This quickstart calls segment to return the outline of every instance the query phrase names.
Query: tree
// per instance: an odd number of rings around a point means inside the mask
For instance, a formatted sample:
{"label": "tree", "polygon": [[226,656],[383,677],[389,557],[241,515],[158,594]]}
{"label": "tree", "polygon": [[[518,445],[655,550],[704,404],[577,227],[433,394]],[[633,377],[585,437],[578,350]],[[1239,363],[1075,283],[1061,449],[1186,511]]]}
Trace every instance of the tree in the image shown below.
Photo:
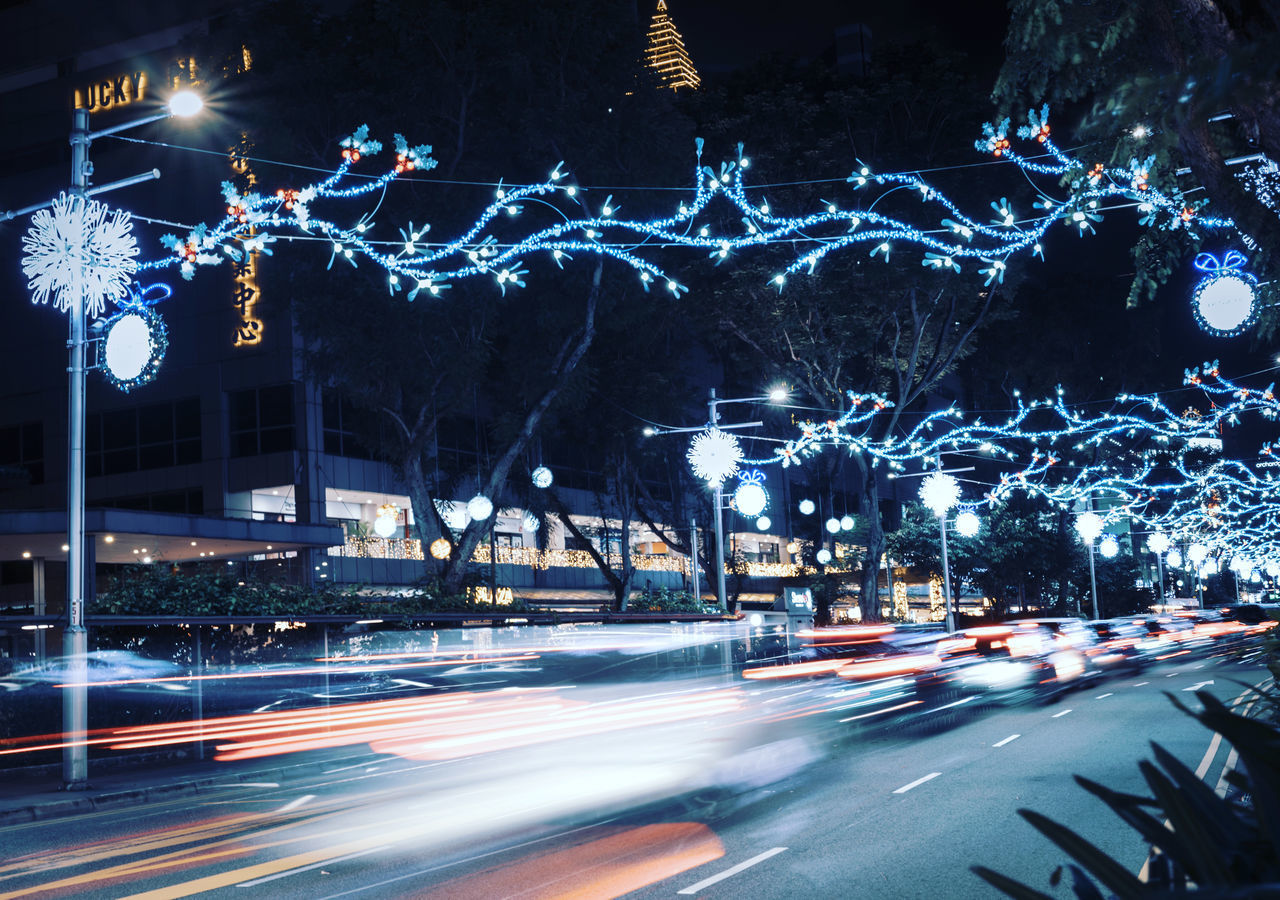
{"label": "tree", "polygon": [[[625,6],[572,2],[551,13],[513,0],[419,4],[390,1],[323,12],[305,3],[283,2],[254,10],[247,51],[254,63],[239,85],[259,102],[246,104],[242,114],[263,155],[328,167],[337,156],[336,138],[367,122],[374,134],[400,133],[435,142],[440,168],[426,177],[400,179],[380,197],[371,235],[395,240],[396,230],[429,217],[433,234],[460,235],[492,197],[497,180],[540,181],[558,160],[569,160],[575,176],[588,183],[660,182],[670,179],[659,167],[681,157],[667,150],[685,128],[661,91],[634,91],[641,28]],[[571,388],[598,332],[602,310],[635,300],[634,274],[596,265],[562,271],[539,259],[526,287],[499,293],[491,281],[468,280],[439,297],[408,303],[402,294],[388,294],[384,273],[318,273],[315,267],[263,266],[281,296],[291,294],[311,373],[369,417],[368,443],[405,478],[423,543],[443,533],[454,548],[443,572],[449,589],[456,588],[488,526],[475,521],[454,535],[437,507],[453,486],[468,480],[501,506],[509,477],[545,427],[562,395]],[[465,414],[486,416],[488,451],[469,466],[452,467],[438,455],[440,422]],[[208,49],[213,58],[242,52],[237,43]]]}
{"label": "tree", "polygon": [[[977,331],[997,320],[1014,278],[986,282],[971,270],[958,276],[920,265],[919,255],[904,251],[881,262],[854,246],[823,261],[812,278],[792,277],[780,293],[770,281],[783,255],[762,254],[737,263],[711,290],[715,301],[704,313],[722,337],[722,353],[740,379],[763,364],[772,376],[786,379],[811,406],[843,412],[849,391],[883,394],[892,404],[872,425],[865,437],[874,443],[900,434],[971,351]],[[973,123],[982,118],[973,99],[980,95],[963,60],[920,47],[888,49],[866,82],[850,82],[819,68],[796,74],[769,62],[720,91],[705,91],[692,110],[715,142],[755,138],[765,149],[752,155],[752,167],[789,182],[853,168],[858,160],[881,161],[897,172],[914,165],[931,168],[972,159]],[[884,468],[869,454],[851,453],[861,511],[869,518],[859,600],[866,622],[879,619],[877,575],[884,548],[884,531],[878,514]],[[768,202],[787,209],[807,209],[830,202],[838,188],[825,181],[805,180],[792,187],[771,189]],[[914,198],[892,189],[853,200],[906,217],[920,214]],[[955,180],[959,199],[975,201],[984,192],[971,178]],[[831,457],[814,462],[829,478],[838,462]]]}
{"label": "tree", "polygon": [[[1271,160],[1280,159],[1280,97],[1274,89],[1280,72],[1280,13],[1273,3],[1242,3],[1218,0],[1154,0],[1147,2],[1060,0],[1011,0],[1006,57],[993,96],[1013,114],[1045,102],[1071,110],[1088,108],[1075,130],[1078,140],[1100,142],[1098,156],[1110,154],[1112,163],[1126,164],[1130,158],[1149,161],[1150,183],[1163,189],[1179,184],[1178,170],[1186,167],[1195,183],[1183,182],[1184,187],[1200,186],[1213,214],[1229,216],[1251,241],[1254,266],[1274,273],[1280,241],[1280,221],[1266,197],[1245,187],[1227,160],[1259,152]],[[1134,248],[1139,270],[1130,293],[1131,304],[1150,299],[1189,248],[1180,235],[1149,230]]]}

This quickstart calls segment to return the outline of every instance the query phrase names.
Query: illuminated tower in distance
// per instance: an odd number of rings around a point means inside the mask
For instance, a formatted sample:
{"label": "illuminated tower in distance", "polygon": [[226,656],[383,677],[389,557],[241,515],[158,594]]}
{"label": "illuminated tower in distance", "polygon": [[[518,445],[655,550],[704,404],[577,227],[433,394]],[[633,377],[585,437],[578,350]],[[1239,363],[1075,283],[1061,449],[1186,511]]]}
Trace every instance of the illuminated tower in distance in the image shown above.
{"label": "illuminated tower in distance", "polygon": [[668,14],[666,0],[658,0],[656,11],[652,18],[647,34],[645,64],[655,72],[660,79],[662,87],[677,90],[684,88],[698,89],[700,79],[685,47],[680,33]]}

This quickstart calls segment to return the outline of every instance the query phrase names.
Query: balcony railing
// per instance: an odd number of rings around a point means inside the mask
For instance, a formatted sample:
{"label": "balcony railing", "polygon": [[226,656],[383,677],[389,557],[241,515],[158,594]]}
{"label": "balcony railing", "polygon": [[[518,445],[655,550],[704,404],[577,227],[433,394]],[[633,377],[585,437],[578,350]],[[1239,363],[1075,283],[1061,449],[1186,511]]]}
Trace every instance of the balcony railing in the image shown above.
{"label": "balcony railing", "polygon": [[[550,549],[544,550],[531,547],[498,546],[496,560],[498,564],[521,566],[537,570],[556,568],[596,569],[596,562],[589,552],[582,550]],[[356,558],[415,560],[424,560],[421,542],[415,539],[391,539],[349,536],[343,545],[328,548],[329,555]],[[633,553],[630,560],[637,571],[672,572],[690,576],[689,557],[677,554],[649,554]],[[747,561],[745,565],[745,574],[751,577],[789,577],[817,573],[815,568],[793,563]],[[488,566],[491,560],[490,546],[484,545],[476,548],[471,561]],[[846,572],[852,570],[841,561],[834,561],[826,567],[828,572]],[[613,551],[607,557],[608,564],[615,569],[622,567],[621,555]]]}

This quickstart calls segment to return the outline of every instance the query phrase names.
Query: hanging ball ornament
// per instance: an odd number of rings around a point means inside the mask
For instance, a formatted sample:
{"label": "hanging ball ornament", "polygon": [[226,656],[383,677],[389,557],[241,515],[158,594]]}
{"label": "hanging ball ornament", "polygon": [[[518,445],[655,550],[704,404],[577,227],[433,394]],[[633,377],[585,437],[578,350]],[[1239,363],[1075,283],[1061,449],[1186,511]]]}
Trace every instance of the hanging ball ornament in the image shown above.
{"label": "hanging ball ornament", "polygon": [[490,499],[482,495],[478,494],[469,501],[467,505],[467,512],[473,520],[485,520],[493,513],[493,504]]}
{"label": "hanging ball ornament", "polygon": [[757,529],[762,532],[767,532],[772,524],[771,519],[767,516],[761,516],[757,518],[755,525]]}
{"label": "hanging ball ornament", "polygon": [[1256,278],[1243,270],[1247,258],[1235,251],[1228,251],[1220,262],[1212,253],[1199,253],[1193,264],[1207,275],[1196,284],[1193,295],[1193,311],[1197,322],[1204,331],[1214,336],[1227,337],[1238,335],[1253,324],[1257,314],[1256,295]]}
{"label": "hanging ball ornament", "polygon": [[1102,539],[1099,545],[1099,551],[1102,557],[1108,559],[1114,558],[1119,554],[1120,548],[1119,542],[1114,536],[1108,535]]}
{"label": "hanging ball ornament", "polygon": [[542,489],[548,488],[553,482],[553,475],[550,469],[544,466],[539,466],[532,471],[532,482],[535,487]]}
{"label": "hanging ball ornament", "polygon": [[840,518],[840,529],[844,531],[850,531],[854,529],[856,522],[853,516],[849,515],[846,515]]}
{"label": "hanging ball ornament", "polygon": [[734,494],[734,503],[741,514],[748,517],[754,517],[759,516],[767,506],[768,497],[763,485],[764,475],[759,469],[754,469],[740,476],[739,485]]}
{"label": "hanging ball ornament", "polygon": [[980,529],[980,519],[972,510],[965,510],[958,514],[955,521],[956,531],[963,537],[967,538],[976,536]]}
{"label": "hanging ball ornament", "polygon": [[816,508],[814,501],[807,499],[802,499],[799,503],[798,507],[799,511],[802,515],[810,515],[814,513]]}
{"label": "hanging ball ornament", "polygon": [[529,533],[533,533],[537,532],[540,526],[540,522],[537,516],[533,512],[526,511],[522,518],[522,524],[523,530]]}
{"label": "hanging ball ornament", "polygon": [[819,564],[825,565],[831,562],[832,556],[830,550],[823,548],[816,552],[816,559]]}
{"label": "hanging ball ornament", "polygon": [[834,517],[827,519],[825,527],[829,533],[834,534],[838,533],[840,530],[840,520]]}
{"label": "hanging ball ornament", "polygon": [[440,537],[433,541],[429,546],[429,551],[432,557],[436,559],[441,560],[448,558],[450,554],[451,547],[450,543],[447,539]]}

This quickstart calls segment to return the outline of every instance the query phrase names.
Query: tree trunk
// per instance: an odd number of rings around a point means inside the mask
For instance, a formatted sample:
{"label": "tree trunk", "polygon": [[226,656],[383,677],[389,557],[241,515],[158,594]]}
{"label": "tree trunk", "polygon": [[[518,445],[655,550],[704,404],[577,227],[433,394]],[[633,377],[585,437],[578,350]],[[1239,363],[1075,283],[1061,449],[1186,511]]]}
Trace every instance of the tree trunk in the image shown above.
{"label": "tree trunk", "polygon": [[878,580],[880,565],[886,549],[886,540],[879,511],[878,480],[879,467],[871,465],[871,461],[858,455],[859,466],[862,476],[862,485],[859,499],[861,510],[867,521],[866,550],[861,571],[859,605],[862,621],[866,623],[879,623],[882,619]]}
{"label": "tree trunk", "polygon": [[[531,442],[548,408],[566,387],[577,366],[591,345],[595,335],[594,317],[598,302],[603,266],[600,262],[596,267],[588,295],[585,322],[580,331],[567,337],[553,361],[551,371],[554,376],[550,385],[528,412],[518,432],[494,466],[483,486],[483,494],[491,499],[498,496],[515,462]],[[445,574],[445,586],[448,591],[455,592],[460,589],[472,556],[488,527],[488,522],[471,521],[465,528],[457,550]]]}

